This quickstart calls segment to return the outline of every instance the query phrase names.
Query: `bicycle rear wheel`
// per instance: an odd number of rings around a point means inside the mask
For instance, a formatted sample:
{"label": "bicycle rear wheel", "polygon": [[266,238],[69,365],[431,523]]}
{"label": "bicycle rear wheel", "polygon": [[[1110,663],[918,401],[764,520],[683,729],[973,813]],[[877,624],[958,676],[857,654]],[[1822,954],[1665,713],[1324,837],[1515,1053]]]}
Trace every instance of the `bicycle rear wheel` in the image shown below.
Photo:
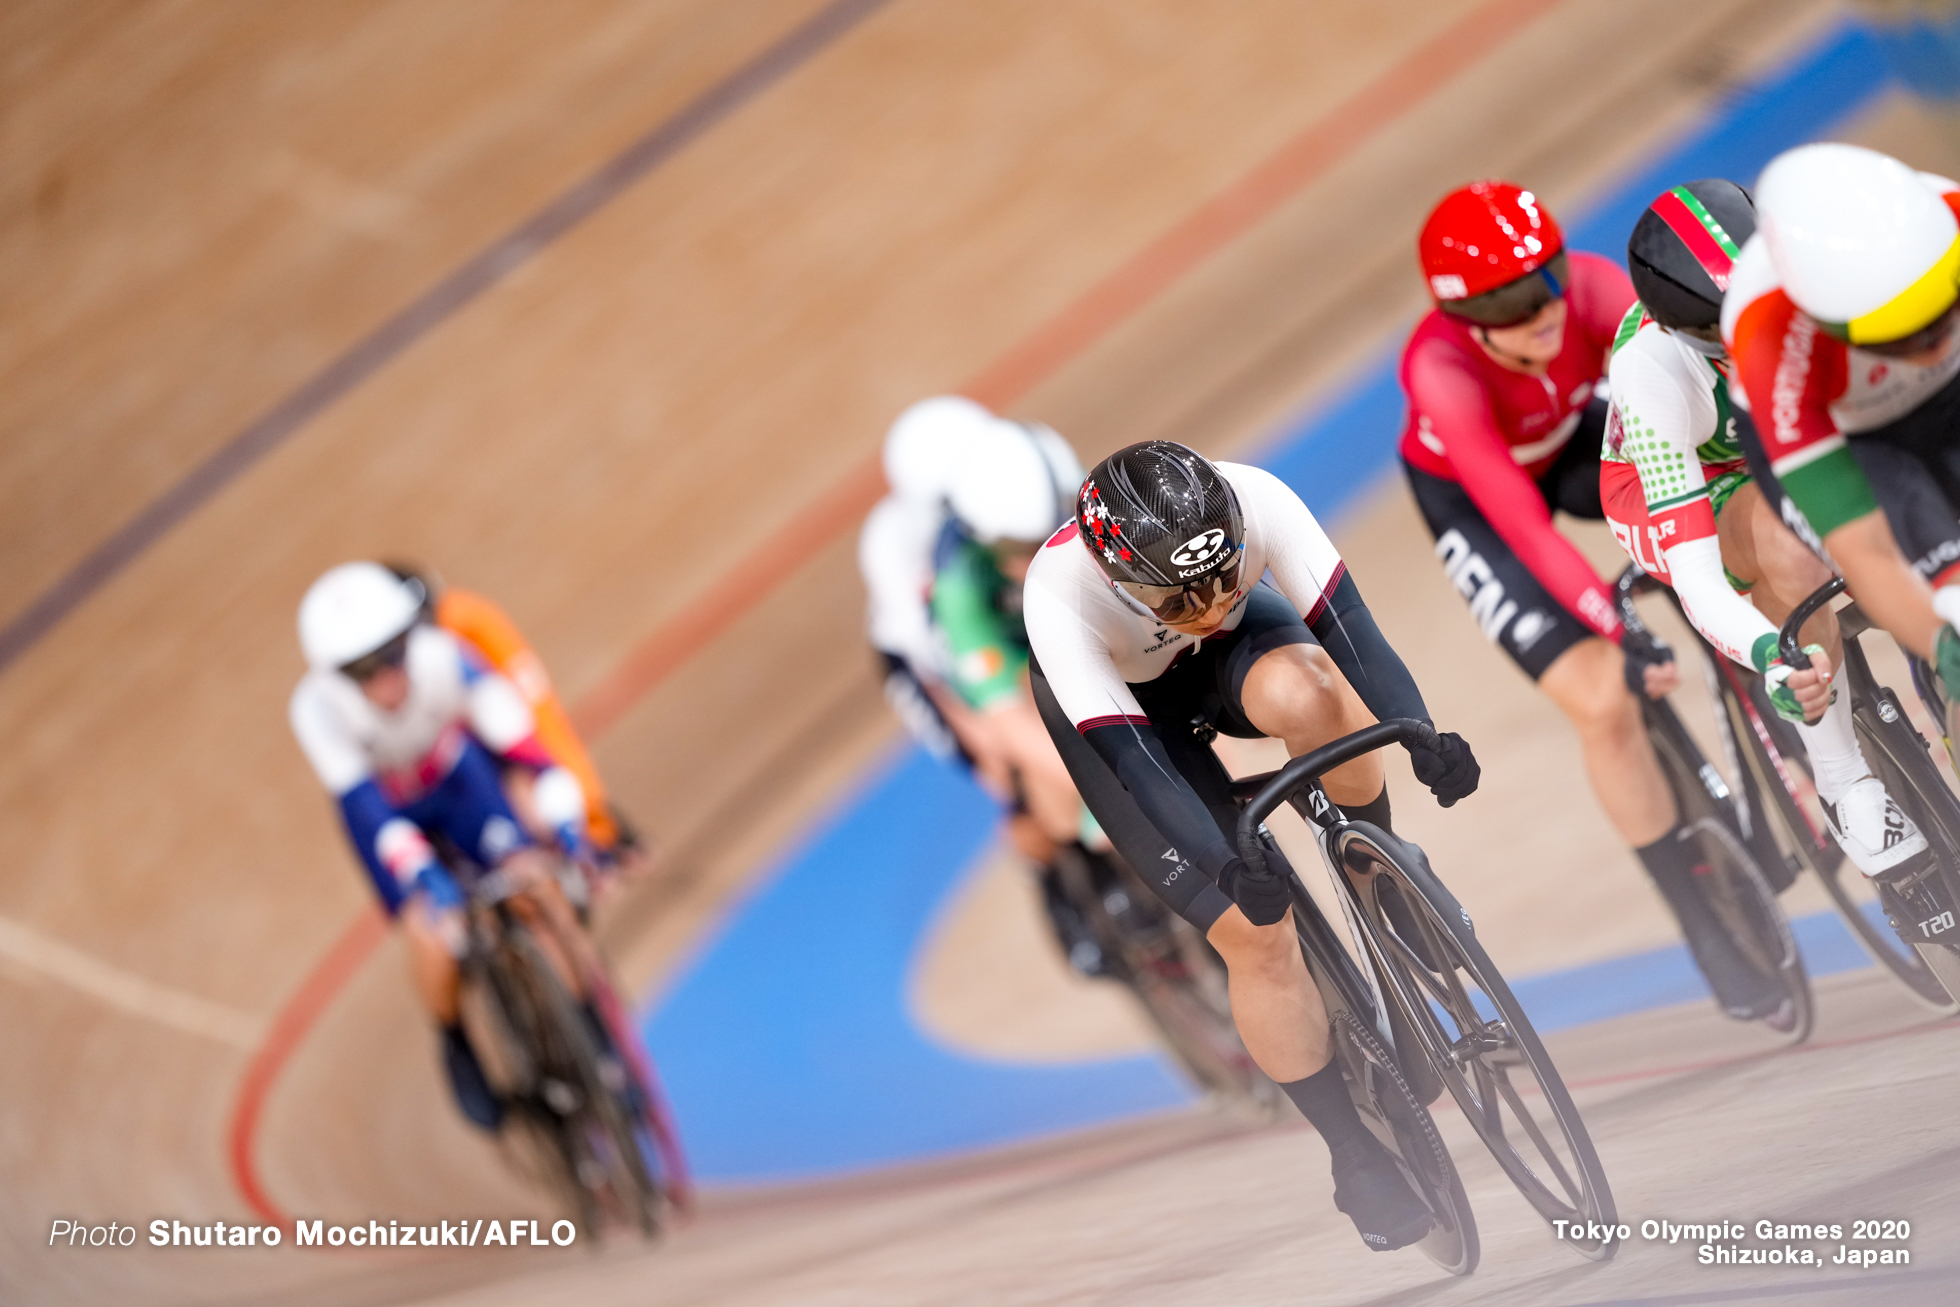
{"label": "bicycle rear wheel", "polygon": [[1759,682],[1748,687],[1746,701],[1733,668],[1725,668],[1719,688],[1732,747],[1748,772],[1747,791],[1768,800],[1759,801],[1780,851],[1814,873],[1843,925],[1866,954],[1898,982],[1914,1000],[1936,1012],[1951,1015],[1960,1007],[1921,957],[1865,909],[1876,898],[1874,891],[1836,845],[1815,805],[1809,760],[1794,726],[1775,715],[1762,694]]}
{"label": "bicycle rear wheel", "polygon": [[1461,1179],[1429,1113],[1402,1076],[1399,1067],[1377,1035],[1352,1012],[1342,1008],[1333,1014],[1332,1026],[1337,1056],[1341,1056],[1358,1114],[1363,1123],[1394,1156],[1401,1170],[1430,1208],[1437,1225],[1415,1245],[1438,1266],[1455,1275],[1470,1275],[1480,1259],[1480,1238]]}
{"label": "bicycle rear wheel", "polygon": [[[1454,1275],[1470,1275],[1480,1259],[1480,1240],[1474,1216],[1453,1161],[1441,1139],[1421,1091],[1406,1074],[1413,1063],[1429,1070],[1421,1049],[1390,1049],[1378,1022],[1371,991],[1297,876],[1289,876],[1295,928],[1307,966],[1330,1017],[1332,1055],[1340,1059],[1350,1092],[1362,1122],[1390,1152],[1437,1222],[1434,1228],[1416,1244],[1430,1260]],[[1393,1038],[1404,1038],[1397,1026]],[[1269,857],[1278,851],[1269,845]]]}
{"label": "bicycle rear wheel", "polygon": [[1167,924],[1162,938],[1126,956],[1132,988],[1150,1018],[1185,1068],[1203,1088],[1267,1112],[1275,1112],[1284,1101],[1276,1086],[1256,1066],[1238,1034],[1231,1013],[1224,965],[1209,945],[1182,919]]}
{"label": "bicycle rear wheel", "polygon": [[[1561,1240],[1592,1260],[1609,1259],[1617,1249],[1615,1204],[1595,1147],[1561,1077],[1509,986],[1476,939],[1469,915],[1427,867],[1419,851],[1363,822],[1343,828],[1338,837],[1338,859],[1355,890],[1365,927],[1365,943],[1387,1001],[1398,1006],[1439,1076],[1506,1175],[1547,1222],[1563,1220],[1593,1233]],[[1407,941],[1396,931],[1388,899],[1402,900],[1395,915],[1419,937]]]}
{"label": "bicycle rear wheel", "polygon": [[1694,843],[1699,859],[1693,883],[1746,961],[1760,974],[1775,983],[1791,1006],[1791,1026],[1779,1036],[1791,1045],[1805,1040],[1814,1028],[1815,1006],[1808,975],[1782,907],[1762,868],[1740,838],[1733,802],[1724,784],[1692,744],[1665,704],[1655,709],[1669,714],[1650,734],[1658,761],[1677,802],[1682,828]]}
{"label": "bicycle rear wheel", "polygon": [[[1922,924],[1935,922],[1945,912],[1944,930],[1954,930],[1953,910],[1960,901],[1960,803],[1931,758],[1929,744],[1912,725],[1890,689],[1879,686],[1873,702],[1854,702],[1854,720],[1864,755],[1893,798],[1928,840],[1933,861],[1926,874],[1901,891],[1881,882],[1881,895],[1894,928],[1904,938],[1913,938]],[[1954,944],[1915,941],[1912,946],[1952,999],[1960,999],[1960,931]]]}
{"label": "bicycle rear wheel", "polygon": [[1113,966],[1114,976],[1128,987],[1177,1060],[1202,1090],[1271,1113],[1285,1101],[1275,1085],[1259,1070],[1241,1040],[1231,1012],[1225,965],[1214,949],[1186,922],[1166,909],[1114,851],[1094,861],[1067,850],[1060,859],[1065,886]]}

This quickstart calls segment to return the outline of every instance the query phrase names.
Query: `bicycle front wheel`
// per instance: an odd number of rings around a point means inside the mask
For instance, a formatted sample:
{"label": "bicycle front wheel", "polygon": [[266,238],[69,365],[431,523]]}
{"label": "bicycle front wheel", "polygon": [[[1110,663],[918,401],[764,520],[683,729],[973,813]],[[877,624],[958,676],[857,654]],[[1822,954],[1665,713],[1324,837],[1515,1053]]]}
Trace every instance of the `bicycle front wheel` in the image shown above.
{"label": "bicycle front wheel", "polygon": [[1595,1147],[1553,1062],[1502,975],[1478,942],[1469,915],[1428,868],[1420,851],[1362,822],[1340,831],[1338,857],[1361,904],[1365,943],[1387,1001],[1398,1007],[1436,1072],[1505,1174],[1548,1223],[1567,1222],[1562,1240],[1590,1259],[1606,1260],[1617,1250],[1615,1204]]}

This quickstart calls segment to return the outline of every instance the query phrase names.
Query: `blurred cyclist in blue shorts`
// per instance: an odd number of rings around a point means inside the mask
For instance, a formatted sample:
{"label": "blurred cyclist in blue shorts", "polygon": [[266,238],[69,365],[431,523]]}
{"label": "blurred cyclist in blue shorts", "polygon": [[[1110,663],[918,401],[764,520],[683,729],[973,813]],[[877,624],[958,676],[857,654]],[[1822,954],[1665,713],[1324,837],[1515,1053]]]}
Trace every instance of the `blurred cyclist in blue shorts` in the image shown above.
{"label": "blurred cyclist in blue shorts", "polygon": [[566,852],[577,852],[585,841],[584,795],[577,781],[538,744],[532,712],[516,689],[447,631],[420,621],[422,589],[374,562],[352,562],[330,569],[309,588],[298,610],[299,639],[309,666],[289,701],[291,727],[317,776],[337,802],[343,824],[384,908],[403,928],[418,996],[440,1027],[444,1065],[458,1104],[467,1119],[489,1130],[500,1125],[501,1107],[459,1023],[457,962],[466,945],[463,890],[431,841],[440,840],[461,854],[459,865],[504,872],[520,890],[510,901],[519,914],[550,924],[536,935],[575,995],[587,960],[563,955],[584,938],[553,874],[552,858],[529,835],[510,806],[500,781],[499,766],[533,770],[532,806]]}

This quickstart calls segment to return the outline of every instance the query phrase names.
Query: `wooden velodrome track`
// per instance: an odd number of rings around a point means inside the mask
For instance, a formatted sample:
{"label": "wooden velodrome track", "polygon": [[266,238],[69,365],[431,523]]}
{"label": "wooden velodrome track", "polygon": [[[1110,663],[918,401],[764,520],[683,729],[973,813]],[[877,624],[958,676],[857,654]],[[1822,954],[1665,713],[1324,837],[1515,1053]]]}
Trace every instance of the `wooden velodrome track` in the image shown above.
{"label": "wooden velodrome track", "polygon": [[[1266,0],[1205,12],[1159,0],[963,5],[946,0],[248,4],[81,6],[40,1],[0,11],[9,167],[0,176],[6,351],[0,357],[0,719],[14,754],[0,785],[11,856],[0,878],[0,1302],[407,1302],[521,1276],[454,1301],[720,1302],[1358,1301],[1431,1281],[1424,1262],[1369,1258],[1330,1220],[1314,1148],[1195,1116],[823,1194],[724,1199],[658,1253],[597,1259],[48,1251],[49,1220],[252,1219],[240,1175],[279,1207],[337,1220],[539,1210],[448,1110],[392,944],[366,956],[366,893],[285,724],[296,598],[318,570],[350,556],[415,557],[502,600],[540,643],[622,800],[667,850],[663,868],[605,926],[633,984],[654,982],[758,861],[893,735],[867,670],[848,526],[876,490],[864,469],[890,416],[918,395],[955,388],[1057,425],[1087,457],[1154,435],[1224,452],[1264,434],[1419,307],[1410,236],[1432,198],[1466,176],[1502,172],[1572,202],[1833,17],[1822,0],[1400,0],[1306,10]],[[1451,868],[1506,965],[1536,970],[1666,939],[1665,923],[1586,799],[1563,728],[1471,632],[1395,489],[1347,520],[1343,545],[1440,713],[1480,743],[1489,792],[1452,827],[1402,798],[1416,836],[1473,848],[1526,813],[1540,821],[1531,874],[1462,857]],[[1655,1216],[1753,1215],[1779,1193],[1835,1203],[1822,1217],[1933,1215],[1952,1188],[1913,1171],[1915,1157],[1952,1167],[1938,1031],[1662,1080],[1618,1079],[1586,1092],[1615,1173],[1651,1177]],[[1636,1249],[1593,1290],[1490,1174],[1476,1173],[1488,1273],[1437,1300],[1584,1301],[1708,1283]],[[1574,1078],[1628,1076],[1736,1051],[1713,1021],[1661,1014],[1568,1038]],[[280,1013],[338,940],[350,975],[270,1074],[238,1169],[240,1092]],[[1885,992],[1845,981],[1825,1039],[1907,1028],[1915,1019]],[[1859,130],[1949,171],[1928,126],[1895,107]],[[1888,1301],[1948,1290],[1951,1281],[1888,1281]],[[1600,867],[1576,886],[1543,868]]]}

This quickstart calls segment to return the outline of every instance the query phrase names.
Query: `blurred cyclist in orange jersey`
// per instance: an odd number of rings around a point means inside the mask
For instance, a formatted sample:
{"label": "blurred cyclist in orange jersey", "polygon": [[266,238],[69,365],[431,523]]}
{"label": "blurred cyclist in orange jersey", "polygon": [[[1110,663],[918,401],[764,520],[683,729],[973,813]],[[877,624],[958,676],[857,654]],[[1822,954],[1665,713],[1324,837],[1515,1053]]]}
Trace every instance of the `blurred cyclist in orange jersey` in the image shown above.
{"label": "blurred cyclist in orange jersey", "polygon": [[637,835],[610,802],[593,759],[577,733],[541,659],[508,614],[489,598],[468,590],[445,586],[435,572],[398,563],[386,564],[401,580],[419,582],[426,596],[423,612],[429,621],[468,643],[515,686],[532,711],[537,739],[552,759],[576,777],[585,794],[589,839],[601,858],[626,871],[645,852]]}

